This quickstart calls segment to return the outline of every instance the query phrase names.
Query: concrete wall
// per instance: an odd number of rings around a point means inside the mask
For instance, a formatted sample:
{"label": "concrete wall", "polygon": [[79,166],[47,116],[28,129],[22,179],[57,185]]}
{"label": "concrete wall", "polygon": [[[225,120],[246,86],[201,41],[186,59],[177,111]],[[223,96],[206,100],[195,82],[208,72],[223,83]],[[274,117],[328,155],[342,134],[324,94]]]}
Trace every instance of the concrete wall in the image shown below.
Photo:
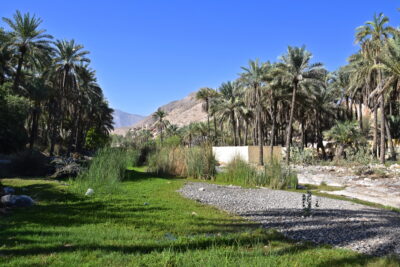
{"label": "concrete wall", "polygon": [[[259,147],[257,146],[249,146],[249,163],[258,164],[259,160]],[[282,158],[282,147],[280,146],[274,146],[273,151],[273,155],[274,159],[278,160],[279,162]],[[264,146],[263,149],[263,157],[264,163],[266,163],[270,162],[270,154],[271,150],[270,146]]]}
{"label": "concrete wall", "polygon": [[248,163],[249,159],[248,146],[225,146],[223,147],[213,147],[213,152],[217,161],[221,164],[224,165],[228,163],[234,159],[235,157],[239,157]]}
{"label": "concrete wall", "polygon": [[[225,146],[223,147],[213,147],[213,152],[217,161],[221,164],[224,165],[232,161],[235,157],[239,157],[245,161],[254,164],[258,164],[259,159],[259,155],[258,146]],[[274,146],[273,153],[275,159],[280,160],[282,159],[282,148],[279,146]],[[270,146],[264,146],[263,151],[264,159],[265,164],[270,161]]]}

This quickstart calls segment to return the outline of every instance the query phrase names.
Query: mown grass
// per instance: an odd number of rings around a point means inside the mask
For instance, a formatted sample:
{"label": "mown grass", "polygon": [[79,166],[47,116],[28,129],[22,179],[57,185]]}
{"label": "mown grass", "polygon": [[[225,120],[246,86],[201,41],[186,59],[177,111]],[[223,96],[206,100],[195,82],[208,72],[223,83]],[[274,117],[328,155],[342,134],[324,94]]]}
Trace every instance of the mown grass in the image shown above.
{"label": "mown grass", "polygon": [[171,179],[156,177],[146,173],[141,169],[131,169],[123,184],[124,192],[113,195],[100,195],[88,198],[71,192],[68,187],[55,181],[41,180],[3,179],[3,184],[16,187],[18,192],[34,196],[39,204],[31,208],[14,210],[11,215],[0,217],[0,266],[344,266],[398,266],[398,261],[392,258],[373,258],[347,250],[288,241],[276,232],[261,230],[259,226],[205,205],[183,198],[176,192],[187,180],[181,179]]}

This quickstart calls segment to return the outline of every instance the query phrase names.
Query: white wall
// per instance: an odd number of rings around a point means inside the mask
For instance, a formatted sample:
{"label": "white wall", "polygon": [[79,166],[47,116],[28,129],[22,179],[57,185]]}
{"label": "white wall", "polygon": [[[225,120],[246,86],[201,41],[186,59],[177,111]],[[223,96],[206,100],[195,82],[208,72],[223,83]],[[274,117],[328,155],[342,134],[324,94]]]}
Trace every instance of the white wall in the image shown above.
{"label": "white wall", "polygon": [[223,147],[213,147],[213,152],[217,161],[221,164],[223,165],[228,163],[234,159],[235,157],[239,157],[245,161],[247,162],[249,161],[249,157],[248,146],[236,146],[238,147],[232,146],[227,146]]}

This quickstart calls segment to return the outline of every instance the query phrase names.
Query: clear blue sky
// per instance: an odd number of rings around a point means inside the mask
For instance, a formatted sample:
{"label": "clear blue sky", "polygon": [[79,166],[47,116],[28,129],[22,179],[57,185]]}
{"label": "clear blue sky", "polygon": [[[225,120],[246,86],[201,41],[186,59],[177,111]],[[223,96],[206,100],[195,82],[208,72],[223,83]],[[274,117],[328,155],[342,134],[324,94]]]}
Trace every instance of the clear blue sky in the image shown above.
{"label": "clear blue sky", "polygon": [[355,28],[371,18],[375,12],[383,12],[390,17],[392,25],[400,26],[400,14],[397,10],[400,5],[396,0],[269,0],[260,1],[208,0],[195,0],[178,1],[174,0],[110,1],[71,0],[65,1],[41,0],[2,1],[0,8],[0,17],[11,17],[16,9],[36,14],[44,20],[43,27],[56,38],[63,39],[73,38],[91,51],[92,67],[97,70],[98,79],[112,107],[133,113],[145,115],[149,114],[159,106],[173,100],[179,99],[203,86],[216,87],[224,81],[235,79],[240,71],[240,66],[246,65],[249,59],[255,59],[275,61],[286,49],[288,45],[305,45],[314,55],[314,60],[323,62],[329,70],[333,70],[346,62],[346,58],[357,49],[354,40]]}

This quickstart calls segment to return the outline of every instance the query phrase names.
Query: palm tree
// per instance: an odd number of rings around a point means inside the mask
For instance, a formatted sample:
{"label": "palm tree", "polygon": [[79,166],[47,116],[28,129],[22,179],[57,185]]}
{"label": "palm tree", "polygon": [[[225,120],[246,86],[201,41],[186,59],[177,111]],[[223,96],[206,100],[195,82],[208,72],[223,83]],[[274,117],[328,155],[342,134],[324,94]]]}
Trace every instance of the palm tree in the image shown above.
{"label": "palm tree", "polygon": [[305,49],[305,47],[293,47],[289,46],[286,54],[281,57],[281,63],[278,63],[276,70],[278,77],[288,84],[292,87],[292,98],[290,108],[289,122],[288,123],[286,137],[286,163],[289,164],[290,158],[290,148],[291,144],[293,120],[295,108],[296,96],[298,90],[301,90],[310,85],[321,84],[322,80],[322,75],[325,71],[323,67],[322,63],[318,63],[310,64],[312,54]]}
{"label": "palm tree", "polygon": [[256,117],[256,125],[258,133],[259,159],[259,165],[264,165],[263,152],[263,142],[262,119],[261,115],[262,111],[262,89],[264,76],[266,75],[266,71],[271,67],[269,63],[261,64],[257,58],[255,61],[251,60],[249,62],[249,67],[241,67],[244,72],[240,75],[240,79],[247,87],[247,104],[255,111]]}
{"label": "palm tree", "polygon": [[9,44],[10,44],[11,38],[11,34],[7,33],[1,28],[0,29],[0,85],[4,84],[4,81],[5,83],[7,77],[11,77],[13,70],[12,61],[11,63],[12,55],[12,51]]}
{"label": "palm tree", "polygon": [[158,108],[156,112],[152,115],[153,119],[156,120],[156,126],[160,131],[160,138],[162,144],[163,142],[163,131],[166,126],[167,125],[165,120],[164,120],[167,115],[167,113],[160,108]]}
{"label": "palm tree", "polygon": [[239,96],[239,82],[232,82],[228,81],[228,82],[221,84],[219,89],[220,97],[220,102],[219,107],[217,111],[220,117],[221,121],[229,121],[232,128],[233,144],[235,146],[237,146],[237,115],[240,111],[239,110],[244,107],[244,103]]}
{"label": "palm tree", "polygon": [[[77,45],[73,39],[69,41],[63,40],[58,40],[55,42],[54,71],[55,78],[60,89],[60,108],[65,117],[66,114],[71,113],[72,122],[70,140],[68,147],[68,152],[71,151],[78,125],[77,117],[78,117],[80,105],[78,104],[79,98],[80,79],[78,70],[82,65],[84,63],[89,63],[90,59],[86,57],[90,52],[81,49],[85,48],[78,44]],[[88,80],[92,80],[90,76]]]}
{"label": "palm tree", "polygon": [[208,133],[208,137],[210,137],[211,136],[210,131],[210,101],[217,96],[217,92],[214,90],[210,88],[206,87],[202,88],[196,93],[196,98],[204,102],[202,107],[203,109],[207,114],[207,119]]}
{"label": "palm tree", "polygon": [[[374,15],[373,21],[367,21],[364,25],[357,28],[356,38],[356,42],[361,43],[362,49],[368,53],[370,53],[373,59],[375,64],[379,64],[379,56],[386,40],[396,32],[394,28],[385,24],[389,23],[389,18],[380,13],[379,15]],[[383,163],[385,162],[385,110],[384,91],[382,88],[382,79],[383,79],[381,70],[378,69],[377,74],[377,92],[380,97],[381,117],[380,161]]]}
{"label": "palm tree", "polygon": [[25,62],[25,57],[31,53],[38,54],[45,53],[50,51],[49,41],[53,37],[51,35],[45,34],[46,30],[38,29],[38,28],[42,22],[42,20],[34,15],[32,16],[28,13],[22,15],[20,11],[17,10],[12,19],[7,18],[3,18],[3,21],[12,29],[11,36],[11,45],[14,49],[18,55],[18,61],[13,87],[15,92],[18,92],[20,81],[22,68]]}

